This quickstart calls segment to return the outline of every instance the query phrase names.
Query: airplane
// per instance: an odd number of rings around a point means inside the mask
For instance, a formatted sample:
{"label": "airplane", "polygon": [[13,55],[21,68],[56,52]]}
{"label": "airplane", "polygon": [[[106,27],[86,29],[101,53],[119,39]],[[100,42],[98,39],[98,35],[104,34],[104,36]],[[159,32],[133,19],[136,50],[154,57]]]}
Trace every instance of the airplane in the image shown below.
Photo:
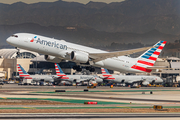
{"label": "airplane", "polygon": [[53,78],[56,80],[66,81],[66,80],[70,82],[74,82],[78,83],[86,81],[88,82],[91,81],[96,81],[96,83],[101,83],[104,81],[102,79],[97,76],[93,75],[68,75],[64,74],[64,73],[58,64],[55,63],[56,75],[57,76]]}
{"label": "airplane", "polygon": [[158,84],[163,83],[163,79],[161,79],[161,78],[157,76],[153,76],[139,75],[114,75],[110,74],[108,70],[104,68],[101,68],[101,70],[103,78],[104,81],[108,81],[116,83],[122,83],[129,84],[134,85],[132,84],[138,83],[143,85],[154,84]]}
{"label": "airplane", "polygon": [[52,76],[50,75],[29,75],[20,64],[17,64],[17,68],[19,73],[19,77],[25,79],[31,79],[32,81],[39,82],[41,81],[46,82],[54,82],[54,80]]}
{"label": "airplane", "polygon": [[[156,60],[160,54],[166,43],[166,41],[160,41],[152,47],[146,47],[128,50],[112,52],[109,52],[98,49],[93,48],[80,45],[64,41],[65,40],[59,40],[38,35],[34,34],[26,33],[17,33],[7,38],[6,42],[15,47],[16,48],[20,48],[40,53],[45,55],[45,59],[48,61],[52,62],[57,63],[61,62],[63,60],[67,60],[75,62],[78,66],[76,69],[80,68],[80,64],[82,67],[83,65],[92,67],[93,66],[97,67],[101,67],[125,73],[132,73],[143,72],[150,73]],[[143,53],[143,54],[136,58],[132,58],[124,55],[127,55],[143,51],[145,51],[146,49],[147,51]]]}

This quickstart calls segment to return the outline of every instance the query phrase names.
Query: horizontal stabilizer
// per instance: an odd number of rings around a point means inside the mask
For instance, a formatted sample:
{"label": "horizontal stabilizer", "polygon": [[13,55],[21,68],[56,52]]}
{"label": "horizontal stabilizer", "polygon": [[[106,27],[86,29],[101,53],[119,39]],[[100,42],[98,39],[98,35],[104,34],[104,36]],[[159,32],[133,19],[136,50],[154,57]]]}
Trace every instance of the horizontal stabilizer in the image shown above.
{"label": "horizontal stabilizer", "polygon": [[160,67],[147,67],[147,69],[152,69],[150,70],[159,69],[174,69],[172,68]]}

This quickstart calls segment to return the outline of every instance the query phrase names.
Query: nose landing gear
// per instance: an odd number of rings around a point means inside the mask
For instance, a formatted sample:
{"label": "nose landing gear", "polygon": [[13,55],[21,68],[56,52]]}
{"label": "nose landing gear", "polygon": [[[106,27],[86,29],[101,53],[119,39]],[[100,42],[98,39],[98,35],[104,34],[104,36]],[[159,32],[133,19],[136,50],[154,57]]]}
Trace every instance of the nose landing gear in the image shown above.
{"label": "nose landing gear", "polygon": [[16,53],[18,56],[20,54],[20,50],[16,47],[14,48],[18,50]]}

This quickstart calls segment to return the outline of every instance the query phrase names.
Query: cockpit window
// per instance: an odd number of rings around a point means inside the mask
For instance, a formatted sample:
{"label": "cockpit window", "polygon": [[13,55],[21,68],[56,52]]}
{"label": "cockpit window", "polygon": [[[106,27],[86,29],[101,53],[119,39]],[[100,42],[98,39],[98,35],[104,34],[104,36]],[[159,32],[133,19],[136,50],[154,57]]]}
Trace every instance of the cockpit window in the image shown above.
{"label": "cockpit window", "polygon": [[16,35],[11,35],[11,37],[17,37],[18,39],[18,36]]}

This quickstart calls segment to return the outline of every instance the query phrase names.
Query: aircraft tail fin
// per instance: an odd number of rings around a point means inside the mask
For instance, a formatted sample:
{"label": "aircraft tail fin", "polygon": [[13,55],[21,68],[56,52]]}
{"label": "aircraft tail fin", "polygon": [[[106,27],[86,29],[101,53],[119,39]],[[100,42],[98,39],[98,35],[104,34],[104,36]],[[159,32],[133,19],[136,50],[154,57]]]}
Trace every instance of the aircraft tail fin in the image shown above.
{"label": "aircraft tail fin", "polygon": [[20,64],[17,64],[17,68],[19,73],[19,77],[27,79],[32,79],[32,78],[24,69]]}
{"label": "aircraft tail fin", "polygon": [[105,80],[114,80],[115,79],[109,72],[106,68],[101,68],[101,71]]}
{"label": "aircraft tail fin", "polygon": [[61,79],[69,79],[64,73],[61,68],[57,63],[55,63],[56,75]]}
{"label": "aircraft tail fin", "polygon": [[151,69],[147,69],[145,68],[151,67],[153,66],[160,54],[166,43],[166,41],[160,41],[154,45],[153,48],[151,48],[145,52],[140,56],[139,55],[138,60],[136,64],[131,67],[132,68],[146,72],[150,72],[152,71]]}
{"label": "aircraft tail fin", "polygon": [[103,74],[110,74],[108,70],[105,68],[101,68],[102,75]]}

